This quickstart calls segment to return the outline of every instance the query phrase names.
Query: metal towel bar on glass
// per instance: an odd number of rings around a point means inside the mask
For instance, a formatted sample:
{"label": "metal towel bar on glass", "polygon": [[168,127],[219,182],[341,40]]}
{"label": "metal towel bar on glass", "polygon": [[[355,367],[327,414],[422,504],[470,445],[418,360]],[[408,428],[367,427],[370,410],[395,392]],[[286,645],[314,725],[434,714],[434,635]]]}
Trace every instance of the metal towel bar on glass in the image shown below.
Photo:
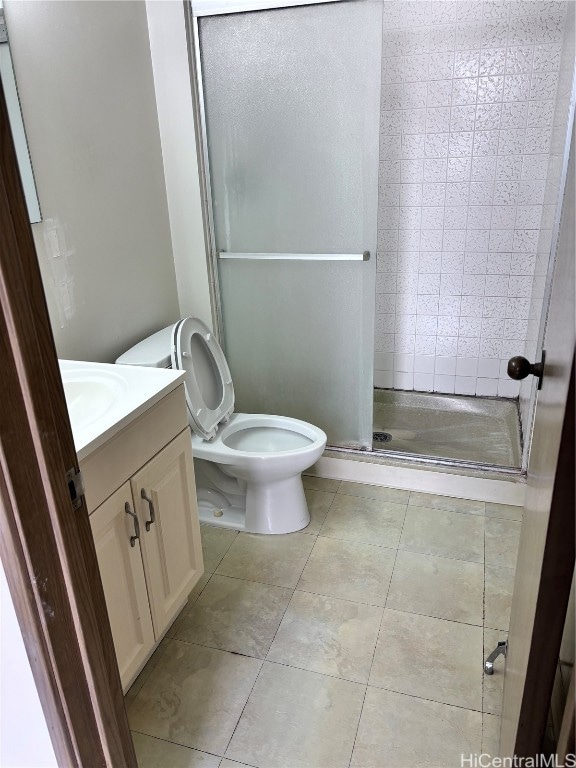
{"label": "metal towel bar on glass", "polygon": [[253,260],[294,260],[317,261],[368,261],[370,258],[370,251],[364,251],[363,253],[347,254],[308,254],[286,253],[235,253],[220,251],[218,255],[220,259]]}

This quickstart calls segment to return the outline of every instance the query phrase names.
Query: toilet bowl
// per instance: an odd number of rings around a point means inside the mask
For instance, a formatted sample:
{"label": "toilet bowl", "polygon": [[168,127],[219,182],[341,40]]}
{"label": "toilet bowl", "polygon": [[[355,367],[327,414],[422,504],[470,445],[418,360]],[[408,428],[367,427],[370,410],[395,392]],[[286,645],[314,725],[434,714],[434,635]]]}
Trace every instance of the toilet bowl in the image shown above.
{"label": "toilet bowl", "polygon": [[214,336],[204,323],[196,318],[186,318],[144,340],[117,359],[117,364],[178,368],[186,371],[185,387],[194,459],[199,516],[202,521],[221,526],[254,533],[281,534],[301,530],[309,524],[310,518],[300,474],[317,461],[326,446],[326,435],[322,430],[306,422],[283,416],[234,413],[234,389],[229,369],[222,350]]}

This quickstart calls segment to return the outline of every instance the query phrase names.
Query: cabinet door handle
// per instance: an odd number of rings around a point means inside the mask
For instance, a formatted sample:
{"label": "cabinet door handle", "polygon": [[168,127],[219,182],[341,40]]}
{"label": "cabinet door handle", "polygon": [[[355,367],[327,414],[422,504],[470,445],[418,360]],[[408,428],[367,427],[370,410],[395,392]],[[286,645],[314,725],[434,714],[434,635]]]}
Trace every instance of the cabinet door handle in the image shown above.
{"label": "cabinet door handle", "polygon": [[130,543],[131,547],[134,547],[136,542],[140,537],[140,527],[138,518],[135,512],[132,511],[129,502],[125,502],[125,512],[133,518],[134,522],[135,535],[130,537]]}
{"label": "cabinet door handle", "polygon": [[143,487],[141,490],[141,498],[146,501],[149,507],[150,519],[145,522],[146,531],[150,531],[150,527],[155,521],[155,511],[153,502],[151,498],[146,494],[146,491]]}

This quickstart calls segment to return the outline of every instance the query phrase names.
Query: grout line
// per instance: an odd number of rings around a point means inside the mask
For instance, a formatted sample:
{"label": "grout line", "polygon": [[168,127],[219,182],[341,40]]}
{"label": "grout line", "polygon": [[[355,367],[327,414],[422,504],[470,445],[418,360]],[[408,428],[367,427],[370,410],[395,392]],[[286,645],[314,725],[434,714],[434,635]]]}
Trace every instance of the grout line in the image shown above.
{"label": "grout line", "polygon": [[[336,498],[338,494],[338,491],[335,491],[332,499],[329,504],[324,517],[322,521],[319,525],[318,530],[316,537],[318,538],[334,505]],[[304,567],[305,568],[308,562],[310,556],[309,556]],[[303,571],[302,571],[299,578],[300,580]],[[341,481],[339,486],[341,486]]]}
{"label": "grout line", "polygon": [[440,559],[472,564],[482,566],[484,561],[465,559],[447,555],[439,555],[432,553],[418,551],[398,546],[395,547],[375,544],[370,543],[353,539],[345,539],[334,536],[320,535],[319,538],[325,538],[336,541],[342,541],[363,546],[375,547],[382,550],[406,552],[412,554],[428,557],[440,558]]}
{"label": "grout line", "polygon": [[198,601],[214,575],[214,572],[208,572],[206,570],[201,578],[206,574],[208,577],[206,582],[200,591],[192,601],[190,601],[190,594],[187,601],[184,605],[179,613],[173,621],[171,625],[163,637],[173,638],[176,631],[186,615]]}
{"label": "grout line", "polygon": [[[165,635],[158,644],[151,654],[141,670],[133,681],[130,687],[123,696],[126,708],[139,696],[147,681],[163,653],[164,650],[163,643],[167,640],[173,639]],[[136,684],[141,677],[142,679],[137,691],[131,694]]]}
{"label": "grout line", "polygon": [[[351,765],[352,757],[355,748],[367,694],[368,692],[368,683],[370,679],[377,647],[380,639],[381,630],[384,619],[388,597],[397,560],[399,550],[397,547],[396,553],[390,574],[390,578],[386,592],[386,596],[384,601],[381,618],[372,655],[372,658],[368,672],[366,689],[365,691],[359,718],[354,738],[352,752],[349,763],[349,767]],[[408,509],[408,504],[407,504],[400,534],[398,542],[400,543],[405,525]]]}
{"label": "grout line", "polygon": [[202,540],[202,526],[206,526],[213,529],[219,529],[227,531],[232,531],[236,534],[228,546],[212,572],[214,574],[224,558],[228,553],[232,545],[237,538],[240,532],[239,530],[229,528],[225,528],[222,526],[215,526],[208,523],[202,523],[200,527],[200,534]]}
{"label": "grout line", "polygon": [[[361,600],[357,600],[304,588],[297,583],[296,587],[274,584],[268,582],[258,581],[251,579],[247,579],[237,576],[232,576],[225,574],[213,574],[226,578],[285,589],[294,591],[298,591],[350,602],[377,608],[385,608],[384,604],[369,603]],[[428,614],[419,613],[416,611],[409,611],[398,608],[392,609],[393,610],[405,613],[411,613],[415,615],[427,616],[431,618],[435,618],[459,624],[464,624],[470,626],[482,626],[480,625],[471,623]],[[470,563],[474,565],[482,565],[471,561],[456,561]],[[392,551],[408,552],[408,550],[400,550],[396,549]],[[425,557],[437,557],[433,555],[421,555]],[[379,547],[388,552],[390,548]],[[442,558],[440,559],[455,560],[452,558]],[[410,554],[422,554],[420,553],[414,553],[410,552]],[[354,544],[359,542],[350,542]]]}
{"label": "grout line", "polygon": [[210,645],[206,643],[200,642],[197,640],[187,640],[183,638],[168,638],[169,640],[189,646],[196,646],[229,654],[235,656],[245,657],[260,662],[264,661],[266,657],[257,656],[250,653],[231,650],[228,648],[224,648],[214,645]]}
{"label": "grout line", "polygon": [[382,686],[377,686],[370,685],[366,686],[373,689],[386,691],[407,697],[407,698],[430,702],[457,709],[475,713],[482,714],[481,709],[476,709],[472,707],[467,707],[450,703],[436,699],[415,695]]}
{"label": "grout line", "polygon": [[390,608],[386,607],[386,610],[427,618],[435,619],[441,621],[449,622],[455,624],[477,628],[482,630],[483,626],[480,624],[475,624],[468,622],[461,621],[454,619],[450,619],[443,617],[435,615],[420,613],[416,611],[410,611],[399,608]]}
{"label": "grout line", "polygon": [[327,672],[323,672],[294,664],[288,664],[288,663],[272,659],[265,659],[264,661],[269,664],[290,669],[295,669],[335,680],[338,680],[367,688],[367,683]]}
{"label": "grout line", "polygon": [[[352,499],[356,499],[368,502],[377,502],[385,504],[392,504],[398,506],[407,506],[409,501],[394,501],[390,499],[379,497],[375,497],[339,491],[336,495],[337,496]],[[410,491],[403,491],[400,489],[390,489],[403,493],[410,493]],[[387,486],[376,486],[385,488]]]}
{"label": "grout line", "polygon": [[288,590],[294,590],[297,588],[292,586],[282,585],[276,583],[261,581],[253,579],[248,579],[240,576],[236,576],[222,573],[215,573],[212,575],[225,578],[238,580],[256,584],[260,584],[265,586]]}
{"label": "grout line", "polygon": [[[224,752],[224,756],[225,756],[242,717],[257,681],[258,680],[266,662],[266,658],[286,613],[291,603],[296,587],[292,588],[292,594],[288,602],[272,639],[267,649],[265,657],[261,659],[262,663],[260,669],[240,714]],[[315,541],[300,572],[296,583],[298,583],[305,568],[316,545],[316,541]],[[335,493],[327,512],[327,516],[337,494]],[[317,534],[316,539],[317,541],[318,535]]]}
{"label": "grout line", "polygon": [[220,755],[214,752],[210,752],[206,750],[201,750],[196,747],[191,747],[180,742],[177,742],[167,738],[154,735],[145,732],[134,728],[130,728],[131,732],[162,742],[175,745],[182,748],[187,750],[201,752],[201,753],[216,757],[221,760],[223,756]]}
{"label": "grout line", "polygon": [[[254,689],[264,667],[264,660],[261,660],[261,665],[257,675],[246,699],[245,703],[233,729],[230,737],[224,750],[223,757],[225,757],[234,735],[237,729]],[[231,760],[234,758],[228,758]]]}

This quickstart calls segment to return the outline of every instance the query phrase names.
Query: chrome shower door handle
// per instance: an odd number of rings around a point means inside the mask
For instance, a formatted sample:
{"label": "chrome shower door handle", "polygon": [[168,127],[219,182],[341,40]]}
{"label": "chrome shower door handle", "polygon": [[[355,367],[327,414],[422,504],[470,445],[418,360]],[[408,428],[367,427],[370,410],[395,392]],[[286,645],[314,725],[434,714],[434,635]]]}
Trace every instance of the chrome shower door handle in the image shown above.
{"label": "chrome shower door handle", "polygon": [[126,502],[124,507],[126,514],[130,515],[133,518],[134,522],[135,535],[130,537],[130,542],[131,548],[135,546],[136,542],[140,537],[140,527],[138,518],[135,512],[132,511],[129,502]]}
{"label": "chrome shower door handle", "polygon": [[141,490],[141,498],[146,501],[149,507],[150,519],[145,522],[146,531],[150,531],[150,527],[155,521],[155,511],[153,502],[151,498],[146,494],[146,491],[143,487]]}

